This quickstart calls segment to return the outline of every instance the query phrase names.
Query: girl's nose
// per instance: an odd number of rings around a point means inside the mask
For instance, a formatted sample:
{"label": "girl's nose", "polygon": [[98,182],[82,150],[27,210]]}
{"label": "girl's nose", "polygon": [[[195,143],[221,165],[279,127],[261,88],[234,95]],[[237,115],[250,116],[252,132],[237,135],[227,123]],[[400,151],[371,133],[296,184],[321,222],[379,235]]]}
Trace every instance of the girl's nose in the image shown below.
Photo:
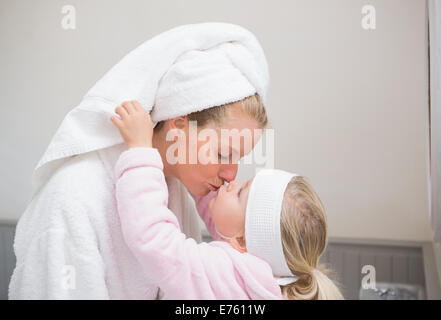
{"label": "girl's nose", "polygon": [[233,189],[238,188],[242,185],[241,184],[239,181],[234,180],[230,182],[228,186],[227,191],[232,191]]}
{"label": "girl's nose", "polygon": [[228,184],[227,191],[230,192],[234,186],[235,185],[235,181],[234,180],[232,181]]}

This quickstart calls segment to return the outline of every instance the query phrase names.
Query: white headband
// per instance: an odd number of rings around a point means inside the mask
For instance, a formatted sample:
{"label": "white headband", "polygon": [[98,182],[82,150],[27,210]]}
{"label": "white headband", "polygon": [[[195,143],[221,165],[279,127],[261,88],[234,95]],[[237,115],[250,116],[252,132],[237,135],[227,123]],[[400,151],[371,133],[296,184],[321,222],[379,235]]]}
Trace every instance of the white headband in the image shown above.
{"label": "white headband", "polygon": [[297,174],[275,169],[262,169],[255,176],[251,185],[248,197],[245,222],[245,236],[247,251],[248,252],[268,262],[279,285],[286,285],[295,281],[299,278],[292,274],[286,262],[282,247],[280,217],[285,189],[290,181]]}

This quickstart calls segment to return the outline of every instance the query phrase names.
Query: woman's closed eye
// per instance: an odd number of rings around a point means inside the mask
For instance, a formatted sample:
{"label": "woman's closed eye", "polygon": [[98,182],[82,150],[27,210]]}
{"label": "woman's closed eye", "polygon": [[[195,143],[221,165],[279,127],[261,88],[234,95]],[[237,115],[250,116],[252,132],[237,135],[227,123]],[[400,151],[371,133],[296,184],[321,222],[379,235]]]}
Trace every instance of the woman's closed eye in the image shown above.
{"label": "woman's closed eye", "polygon": [[228,159],[230,156],[231,155],[223,155],[220,153],[218,154],[220,158]]}
{"label": "woman's closed eye", "polygon": [[225,156],[219,153],[218,155],[220,159],[224,160],[225,161],[229,161],[231,156],[232,155],[227,155]]}

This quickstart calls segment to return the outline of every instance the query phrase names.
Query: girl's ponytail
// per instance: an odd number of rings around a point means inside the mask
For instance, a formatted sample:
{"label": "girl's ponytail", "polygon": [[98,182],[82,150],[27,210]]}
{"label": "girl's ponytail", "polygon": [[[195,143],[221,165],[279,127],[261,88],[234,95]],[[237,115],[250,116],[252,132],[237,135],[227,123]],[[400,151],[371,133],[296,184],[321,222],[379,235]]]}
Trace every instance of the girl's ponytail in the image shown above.
{"label": "girl's ponytail", "polygon": [[324,273],[327,271],[316,269],[312,269],[309,273],[301,275],[296,282],[281,287],[282,292],[286,299],[293,300],[341,300],[343,297],[339,289],[329,277]]}
{"label": "girl's ponytail", "polygon": [[281,228],[282,244],[285,258],[288,266],[294,275],[298,276],[298,280],[285,286],[281,286],[282,293],[287,299],[294,300],[311,300],[344,299],[339,289],[327,275],[328,271],[324,268],[318,265],[319,260],[327,245],[327,222],[324,208],[319,198],[304,178],[300,176],[295,176],[288,185],[285,191],[281,217]]}
{"label": "girl's ponytail", "polygon": [[317,293],[317,300],[339,300],[344,299],[339,289],[331,279],[324,273],[318,269],[314,269],[312,272],[312,277],[314,278],[318,288]]}

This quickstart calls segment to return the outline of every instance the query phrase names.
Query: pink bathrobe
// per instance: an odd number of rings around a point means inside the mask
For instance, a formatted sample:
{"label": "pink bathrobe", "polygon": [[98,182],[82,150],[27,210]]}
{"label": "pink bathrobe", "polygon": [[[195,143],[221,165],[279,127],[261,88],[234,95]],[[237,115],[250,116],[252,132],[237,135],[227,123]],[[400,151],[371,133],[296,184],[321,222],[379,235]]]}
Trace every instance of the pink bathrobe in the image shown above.
{"label": "pink bathrobe", "polygon": [[[272,271],[268,263],[248,253],[241,253],[233,248],[229,243],[222,241],[198,244],[193,238],[187,238],[181,231],[175,215],[167,207],[168,191],[163,172],[163,164],[158,150],[153,148],[132,148],[122,153],[115,166],[117,204],[124,238],[129,248],[144,268],[146,273],[162,290],[164,299],[283,299],[280,288],[272,275]],[[198,210],[209,231],[216,238],[207,206],[209,199],[216,193],[212,192],[204,197],[195,197]]]}

